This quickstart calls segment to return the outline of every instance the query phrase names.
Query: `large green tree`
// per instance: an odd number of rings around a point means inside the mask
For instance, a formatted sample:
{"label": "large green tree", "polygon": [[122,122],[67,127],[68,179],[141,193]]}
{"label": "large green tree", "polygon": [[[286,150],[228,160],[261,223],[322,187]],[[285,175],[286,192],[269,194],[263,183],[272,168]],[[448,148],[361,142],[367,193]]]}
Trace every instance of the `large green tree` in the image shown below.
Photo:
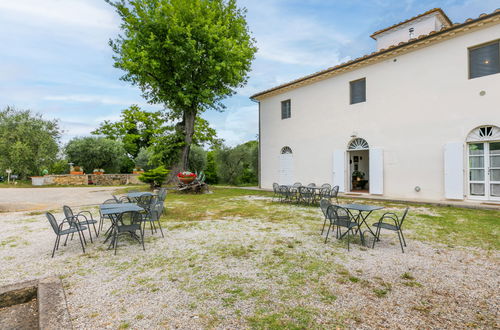
{"label": "large green tree", "polygon": [[102,137],[83,137],[81,138],[75,138],[69,141],[65,148],[65,152],[68,160],[76,165],[83,167],[86,173],[91,173],[95,169],[103,169],[108,173],[115,173],[119,172],[122,165],[128,159],[123,145],[120,141],[113,140]]}
{"label": "large green tree", "polygon": [[123,33],[116,39],[109,42],[115,54],[115,67],[126,71],[122,79],[140,87],[145,98],[152,104],[164,104],[168,109],[170,119],[178,120],[177,131],[182,138],[181,152],[178,168],[187,169],[190,148],[195,130],[195,121],[198,115],[207,109],[224,110],[222,100],[235,93],[235,89],[244,85],[256,50],[255,43],[250,35],[245,18],[245,10],[237,7],[235,0],[121,0],[117,1],[105,0],[114,7],[122,20],[121,28]]}
{"label": "large green tree", "polygon": [[23,179],[30,175],[39,175],[43,168],[48,168],[57,159],[57,155],[59,148],[58,144],[60,137],[60,132],[57,120],[44,120],[40,114],[35,114],[28,110],[17,110],[11,107],[8,107],[0,112],[0,173],[5,173],[6,169],[10,168],[15,174],[19,174]]}
{"label": "large green tree", "polygon": [[258,141],[249,141],[233,148],[225,147],[216,150],[217,173],[221,182],[232,184],[254,184],[258,183]]}

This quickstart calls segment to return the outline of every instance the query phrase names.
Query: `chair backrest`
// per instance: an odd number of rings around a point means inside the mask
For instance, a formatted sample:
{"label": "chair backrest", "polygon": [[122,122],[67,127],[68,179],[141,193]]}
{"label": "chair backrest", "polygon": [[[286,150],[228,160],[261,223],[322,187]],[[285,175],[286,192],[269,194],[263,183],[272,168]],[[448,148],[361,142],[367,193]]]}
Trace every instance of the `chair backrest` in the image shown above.
{"label": "chair backrest", "polygon": [[319,191],[319,194],[321,198],[330,198],[330,188],[326,187],[322,187]]}
{"label": "chair backrest", "polygon": [[338,186],[334,186],[331,190],[331,195],[329,196],[333,197],[337,197],[339,190],[339,186],[337,185]]}
{"label": "chair backrest", "polygon": [[167,189],[165,188],[160,188],[159,192],[158,193],[158,199],[161,201],[165,201],[167,194]]}
{"label": "chair backrest", "polygon": [[117,196],[113,195],[112,194],[113,199],[114,199],[118,202],[116,203],[120,203],[121,202],[119,198]]}
{"label": "chair backrest", "polygon": [[310,183],[306,186],[309,187],[316,187],[316,184],[314,183]]}
{"label": "chair backrest", "polygon": [[131,201],[129,197],[127,196],[122,196],[120,197],[119,198],[118,204],[119,203],[131,203]]}
{"label": "chair backrest", "polygon": [[279,189],[279,184],[277,183],[273,183],[273,191],[276,195],[278,193]]}
{"label": "chair backrest", "polygon": [[340,206],[331,204],[328,208],[327,211],[327,217],[330,221],[330,222],[340,226],[348,226],[348,225],[351,221],[350,215],[348,211],[344,208]]}
{"label": "chair backrest", "polygon": [[56,234],[59,234],[59,227],[57,221],[53,215],[49,212],[46,212],[46,216],[52,228]]}
{"label": "chair backrest", "polygon": [[63,211],[66,218],[68,218],[68,219],[73,217],[74,215],[72,210],[69,206],[65,205],[63,207]]}
{"label": "chair backrest", "polygon": [[289,187],[287,186],[281,185],[283,186],[279,186],[279,193],[282,194],[288,194],[289,192]]}
{"label": "chair backrest", "polygon": [[327,183],[324,184],[323,185],[322,183],[321,188],[326,188],[330,190],[331,189],[331,185]]}
{"label": "chair backrest", "polygon": [[295,187],[299,187],[303,185],[299,182],[296,182],[292,185]]}
{"label": "chair backrest", "polygon": [[401,218],[400,219],[399,224],[400,229],[406,217],[409,210],[409,207],[407,207],[404,212]]}
{"label": "chair backrest", "polygon": [[137,200],[137,204],[142,207],[149,207],[154,196],[152,195],[141,195]]}
{"label": "chair backrest", "polygon": [[109,200],[105,200],[102,204],[118,204],[119,202],[117,200],[113,199],[107,199]]}
{"label": "chair backrest", "polygon": [[314,188],[313,190],[310,186],[306,187],[302,186],[303,187],[299,187],[299,191],[301,195],[301,196],[306,197],[312,197],[310,196],[314,195]]}
{"label": "chair backrest", "polygon": [[331,205],[331,201],[327,199],[321,199],[320,202],[320,207],[325,217],[327,216],[327,210],[330,205]]}
{"label": "chair backrest", "polygon": [[159,220],[162,214],[163,210],[163,202],[161,201],[157,201],[150,209],[148,215],[150,218],[150,219],[155,221]]}

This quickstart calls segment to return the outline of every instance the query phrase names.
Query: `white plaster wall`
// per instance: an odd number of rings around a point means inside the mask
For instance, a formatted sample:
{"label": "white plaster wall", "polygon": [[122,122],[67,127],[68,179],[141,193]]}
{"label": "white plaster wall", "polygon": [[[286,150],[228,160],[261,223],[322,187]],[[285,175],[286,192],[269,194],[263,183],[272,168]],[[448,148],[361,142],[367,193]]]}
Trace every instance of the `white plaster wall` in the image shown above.
{"label": "white plaster wall", "polygon": [[405,24],[398,27],[394,30],[390,30],[376,37],[377,41],[377,50],[387,48],[392,45],[396,45],[402,42],[406,42],[410,39],[409,34],[409,29],[414,27],[414,39],[421,35],[425,35],[430,33],[432,31],[440,30],[442,22],[438,18],[436,14],[432,15],[423,17],[418,20],[411,22]]}
{"label": "white plaster wall", "polygon": [[[464,142],[469,131],[480,125],[490,124],[500,126],[500,74],[468,80],[468,47],[495,40],[500,38],[500,25],[467,34],[397,57],[395,62],[391,59],[261,100],[261,167],[261,186],[268,189],[279,179],[279,150],[286,145],[292,148],[294,156],[294,181],[323,183],[332,181],[333,151],[337,149],[345,150],[354,132],[369,143],[371,148],[378,147],[384,149],[384,196],[395,198],[410,198],[439,200],[444,198],[443,147],[447,142]],[[349,105],[349,82],[366,76],[367,92],[367,102]],[[281,121],[280,102],[291,98],[291,118]],[[420,193],[413,190],[416,185],[421,187]],[[481,90],[487,91],[485,96],[478,95]]]}

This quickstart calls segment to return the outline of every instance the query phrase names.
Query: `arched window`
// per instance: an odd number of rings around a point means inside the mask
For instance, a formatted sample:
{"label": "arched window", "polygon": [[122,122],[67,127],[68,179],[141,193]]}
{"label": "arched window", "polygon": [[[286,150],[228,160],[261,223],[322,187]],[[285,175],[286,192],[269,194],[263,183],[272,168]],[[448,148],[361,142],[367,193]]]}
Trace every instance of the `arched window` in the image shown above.
{"label": "arched window", "polygon": [[281,154],[292,154],[292,149],[290,147],[286,146],[281,149]]}
{"label": "arched window", "polygon": [[348,150],[365,150],[369,149],[369,145],[368,145],[367,141],[361,138],[357,138],[353,140],[349,143]]}
{"label": "arched window", "polygon": [[469,142],[487,141],[500,140],[500,129],[499,127],[490,125],[491,126],[484,126],[478,127],[470,132],[467,137],[466,141]]}

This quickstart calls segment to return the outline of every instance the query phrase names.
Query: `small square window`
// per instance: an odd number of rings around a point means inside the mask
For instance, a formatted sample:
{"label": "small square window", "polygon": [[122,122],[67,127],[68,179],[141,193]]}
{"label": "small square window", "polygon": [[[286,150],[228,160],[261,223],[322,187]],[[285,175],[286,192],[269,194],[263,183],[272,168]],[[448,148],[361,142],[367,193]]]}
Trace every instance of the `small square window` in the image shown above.
{"label": "small square window", "polygon": [[350,104],[354,104],[364,102],[366,101],[366,78],[363,78],[358,80],[350,82]]}
{"label": "small square window", "polygon": [[281,117],[282,119],[286,119],[291,117],[291,100],[286,100],[281,102]]}
{"label": "small square window", "polygon": [[469,49],[469,79],[471,79],[489,75],[499,73],[500,71],[500,44],[497,40],[496,42],[492,43],[482,46]]}

